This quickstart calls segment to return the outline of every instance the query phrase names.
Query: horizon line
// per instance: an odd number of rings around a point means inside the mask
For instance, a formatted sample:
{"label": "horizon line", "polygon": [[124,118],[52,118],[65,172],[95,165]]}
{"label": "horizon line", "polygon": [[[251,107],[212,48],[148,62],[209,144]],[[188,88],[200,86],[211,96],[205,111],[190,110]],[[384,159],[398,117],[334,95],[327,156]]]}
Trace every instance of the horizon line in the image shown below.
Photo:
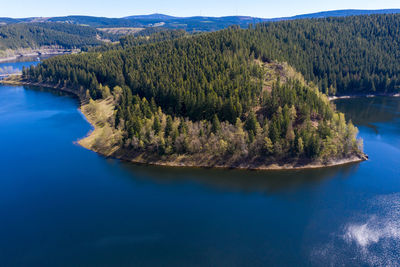
{"label": "horizon line", "polygon": [[173,18],[180,18],[180,19],[197,17],[204,18],[213,18],[236,17],[244,17],[262,19],[269,19],[288,18],[305,15],[309,15],[329,12],[342,11],[392,11],[396,10],[400,11],[400,7],[396,8],[372,9],[356,9],[352,8],[346,9],[340,9],[324,10],[307,13],[303,13],[292,15],[287,16],[269,17],[261,17],[246,15],[233,15],[211,16],[198,15],[188,16],[177,16],[164,13],[159,13],[157,12],[153,13],[130,15],[119,17],[112,17],[82,14],[57,15],[53,16],[38,16],[16,17],[0,17],[1,18],[19,19],[40,18],[70,17],[72,16],[93,17],[103,18],[116,19],[124,19],[129,17],[144,16],[160,15],[167,16]]}

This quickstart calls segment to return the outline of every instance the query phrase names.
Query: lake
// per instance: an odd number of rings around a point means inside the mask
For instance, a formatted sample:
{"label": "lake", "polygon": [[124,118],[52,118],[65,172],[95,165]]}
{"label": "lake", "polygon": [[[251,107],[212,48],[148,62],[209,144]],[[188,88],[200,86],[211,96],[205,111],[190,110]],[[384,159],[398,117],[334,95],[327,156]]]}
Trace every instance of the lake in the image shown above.
{"label": "lake", "polygon": [[[400,99],[383,97],[336,100],[337,108],[345,113],[359,128],[366,152],[371,159],[367,162],[323,169],[286,171],[256,171],[142,166],[102,157],[75,144],[76,140],[85,136],[91,127],[78,110],[79,102],[72,96],[40,88],[0,85],[0,237],[0,266],[7,266],[216,266],[322,266],[333,265],[400,266]],[[21,63],[1,63],[0,67],[21,68]]]}

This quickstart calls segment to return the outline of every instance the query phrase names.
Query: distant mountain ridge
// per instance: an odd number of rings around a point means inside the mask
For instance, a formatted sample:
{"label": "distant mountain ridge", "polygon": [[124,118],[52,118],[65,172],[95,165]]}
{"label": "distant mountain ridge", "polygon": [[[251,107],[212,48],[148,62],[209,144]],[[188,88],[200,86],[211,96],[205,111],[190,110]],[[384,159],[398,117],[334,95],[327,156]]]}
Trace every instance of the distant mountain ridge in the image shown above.
{"label": "distant mountain ridge", "polygon": [[343,9],[345,10],[340,10],[326,11],[307,14],[297,15],[289,17],[285,17],[273,19],[269,19],[272,20],[280,20],[299,19],[316,18],[337,17],[354,16],[363,15],[384,14],[396,14],[400,13],[400,9],[390,9],[372,10],[368,10],[348,9]]}
{"label": "distant mountain ridge", "polygon": [[129,16],[121,18],[114,18],[87,16],[75,16],[53,17],[43,18],[39,17],[31,18],[0,18],[0,24],[28,23],[31,22],[60,22],[83,25],[102,28],[109,27],[162,27],[172,29],[183,29],[187,31],[213,31],[222,29],[232,25],[238,25],[241,27],[246,27],[250,24],[263,22],[302,19],[351,16],[360,15],[385,14],[395,14],[400,13],[400,9],[365,10],[347,9],[349,10],[340,10],[317,12],[318,13],[303,14],[289,17],[267,18],[261,18],[246,16],[235,16],[213,17],[202,16],[184,17],[176,17],[163,14],[137,15]]}
{"label": "distant mountain ridge", "polygon": [[179,17],[169,16],[169,15],[154,13],[156,14],[144,15],[135,15],[131,16],[123,17],[123,19],[136,19],[143,20],[147,19],[152,20],[164,20],[175,19],[179,19]]}
{"label": "distant mountain ridge", "polygon": [[146,15],[136,15],[124,17],[122,18],[127,19],[139,19],[141,20],[146,19],[151,20],[155,20],[188,19],[199,19],[197,18],[210,19],[210,18],[217,19],[234,18],[247,20],[258,19],[266,21],[285,20],[293,19],[316,18],[336,17],[345,16],[369,15],[376,14],[395,14],[400,13],[400,9],[385,9],[373,10],[351,9],[344,9],[342,10],[323,11],[312,13],[302,14],[293,16],[272,18],[266,18],[247,16],[225,16],[217,17],[201,16],[179,17],[172,16],[158,13]]}

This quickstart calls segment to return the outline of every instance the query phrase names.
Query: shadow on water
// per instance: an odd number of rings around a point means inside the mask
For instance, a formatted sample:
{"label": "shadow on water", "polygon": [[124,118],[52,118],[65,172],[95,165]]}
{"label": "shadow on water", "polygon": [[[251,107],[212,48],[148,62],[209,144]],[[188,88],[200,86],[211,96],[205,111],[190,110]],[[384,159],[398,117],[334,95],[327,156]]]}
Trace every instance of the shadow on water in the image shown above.
{"label": "shadow on water", "polygon": [[359,126],[365,126],[373,130],[377,134],[379,134],[379,128],[375,123],[385,123],[394,121],[400,118],[400,102],[398,98],[388,97],[374,97],[370,98],[360,97],[361,98],[345,99],[340,99],[335,101],[338,110],[346,114],[346,118],[353,121],[353,123]]}
{"label": "shadow on water", "polygon": [[23,90],[30,90],[39,92],[52,93],[53,95],[60,96],[67,96],[76,99],[78,104],[79,104],[79,99],[75,94],[65,91],[63,91],[51,88],[39,86],[30,85],[26,85],[22,87],[25,89]]}
{"label": "shadow on water", "polygon": [[347,178],[357,171],[360,163],[356,163],[333,167],[317,169],[301,170],[260,171],[217,169],[169,167],[155,166],[137,165],[126,162],[122,162],[121,167],[130,173],[134,179],[150,180],[152,182],[165,184],[182,183],[189,181],[197,183],[213,188],[231,191],[249,193],[257,192],[260,193],[269,193],[269,194],[294,191],[305,186],[316,186],[332,178]]}

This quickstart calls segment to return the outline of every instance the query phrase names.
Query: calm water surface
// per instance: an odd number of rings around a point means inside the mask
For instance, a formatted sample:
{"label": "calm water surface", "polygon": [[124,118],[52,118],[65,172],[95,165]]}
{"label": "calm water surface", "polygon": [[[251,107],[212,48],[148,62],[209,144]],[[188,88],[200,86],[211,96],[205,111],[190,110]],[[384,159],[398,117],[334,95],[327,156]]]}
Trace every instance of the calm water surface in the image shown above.
{"label": "calm water surface", "polygon": [[338,109],[346,113],[359,128],[370,158],[368,162],[318,170],[273,172],[152,167],[135,165],[104,158],[73,143],[78,139],[84,137],[91,127],[77,110],[78,101],[73,97],[39,88],[0,86],[0,236],[0,266],[214,266],[325,266],[334,265],[399,266],[400,257],[400,98],[365,98],[336,101]]}

